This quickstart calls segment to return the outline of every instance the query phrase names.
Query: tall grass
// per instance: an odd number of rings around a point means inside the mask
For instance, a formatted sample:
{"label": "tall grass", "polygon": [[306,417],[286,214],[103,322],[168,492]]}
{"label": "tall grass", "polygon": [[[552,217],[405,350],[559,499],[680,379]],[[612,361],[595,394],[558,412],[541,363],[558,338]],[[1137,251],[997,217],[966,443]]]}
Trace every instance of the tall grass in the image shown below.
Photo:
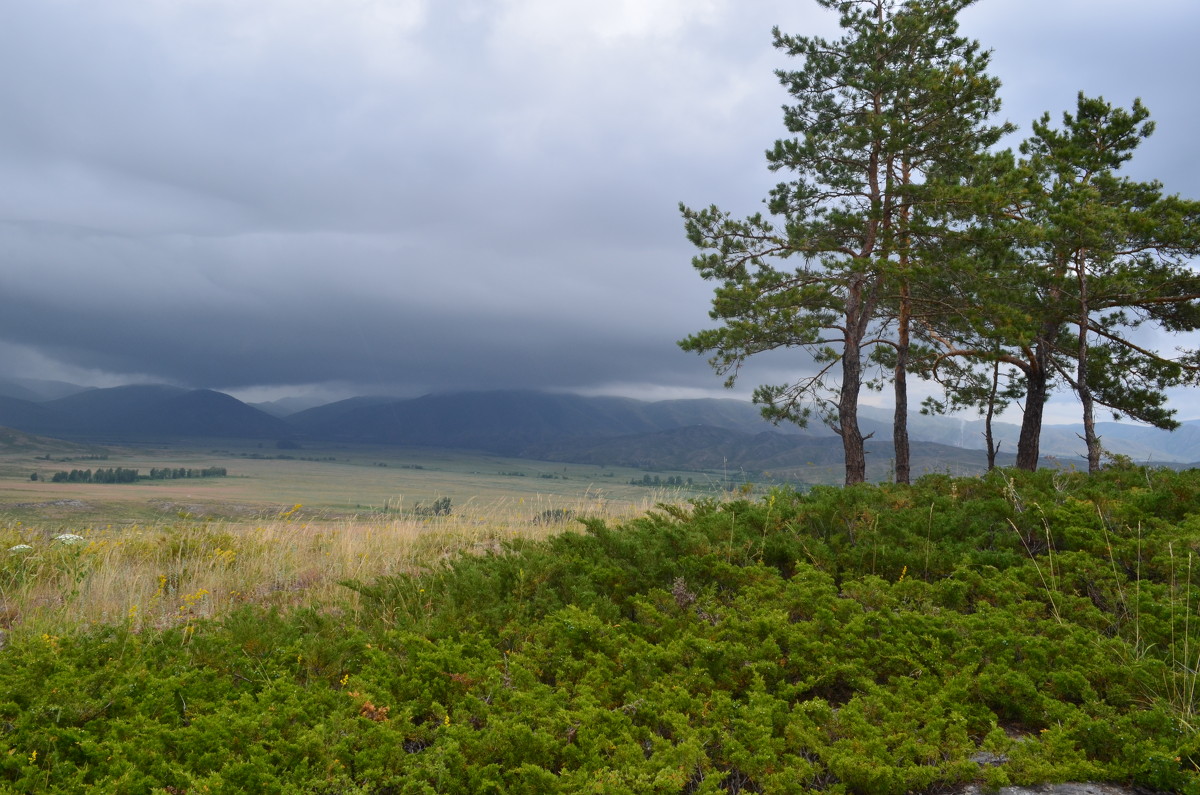
{"label": "tall grass", "polygon": [[[1174,543],[1169,543],[1168,550],[1171,566],[1170,595],[1170,628],[1171,636],[1169,668],[1163,673],[1165,696],[1183,722],[1190,727],[1195,720],[1197,712],[1197,686],[1200,679],[1200,653],[1192,645],[1191,616],[1194,609],[1192,602],[1192,587],[1193,553],[1189,551],[1186,562],[1186,574],[1182,582],[1177,582]],[[1182,616],[1183,630],[1177,634],[1178,614]]]}
{"label": "tall grass", "polygon": [[345,519],[327,519],[296,506],[269,520],[250,523],[185,519],[169,524],[89,527],[72,531],[79,538],[56,540],[62,531],[15,523],[0,529],[0,630],[25,634],[59,635],[90,625],[123,624],[135,630],[187,625],[201,618],[216,616],[239,604],[247,602],[279,607],[318,606],[323,610],[357,611],[359,595],[339,584],[347,580],[369,581],[383,575],[426,570],[457,554],[502,550],[503,542],[517,537],[541,539],[579,526],[574,518],[593,517],[619,521],[647,512],[665,495],[653,494],[640,504],[612,503],[587,495],[573,501],[514,498],[485,503],[470,501],[446,517],[394,513]]}

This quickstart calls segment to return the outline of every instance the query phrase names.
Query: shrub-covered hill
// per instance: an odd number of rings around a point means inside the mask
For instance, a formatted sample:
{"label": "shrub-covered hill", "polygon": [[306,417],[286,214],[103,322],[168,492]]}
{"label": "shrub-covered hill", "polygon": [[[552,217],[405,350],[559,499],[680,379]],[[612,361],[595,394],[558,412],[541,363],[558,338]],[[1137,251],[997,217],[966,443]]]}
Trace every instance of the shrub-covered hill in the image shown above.
{"label": "shrub-covered hill", "polygon": [[944,791],[972,781],[993,785],[1070,780],[1125,782],[1156,790],[1200,793],[1196,679],[1200,649],[1200,473],[1128,469],[1100,475],[994,473],[983,479],[926,478],[912,488],[862,487],[672,508],[618,528],[596,523],[540,544],[520,543],[497,555],[464,557],[425,575],[354,585],[367,609],[266,613],[248,608],[217,621],[156,633],[99,627],[68,636],[14,638],[0,654],[0,790],[18,792],[235,793],[747,793]]}

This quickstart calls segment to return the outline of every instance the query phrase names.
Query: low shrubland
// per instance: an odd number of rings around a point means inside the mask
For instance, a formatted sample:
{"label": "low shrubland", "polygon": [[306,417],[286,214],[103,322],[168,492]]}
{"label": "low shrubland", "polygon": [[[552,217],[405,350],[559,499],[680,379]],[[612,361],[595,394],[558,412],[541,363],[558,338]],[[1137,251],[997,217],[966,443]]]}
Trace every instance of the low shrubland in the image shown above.
{"label": "low shrubland", "polygon": [[[1197,672],[1200,661],[1200,474],[1124,468],[1100,474],[995,472],[982,479],[925,478],[913,487],[867,486],[660,507],[642,518],[621,522],[584,519],[581,531],[460,543],[462,555],[447,540],[420,564],[350,574],[319,599],[231,602],[213,619],[186,605],[189,583],[172,604],[185,620],[148,620],[145,608],[55,632],[17,625],[0,657],[0,781],[11,791],[406,793],[905,792],[1063,780],[1119,781],[1157,790],[1200,793]],[[278,534],[278,549],[305,544],[303,536]],[[228,541],[198,536],[217,559]],[[5,559],[5,588],[12,589],[16,552]]]}

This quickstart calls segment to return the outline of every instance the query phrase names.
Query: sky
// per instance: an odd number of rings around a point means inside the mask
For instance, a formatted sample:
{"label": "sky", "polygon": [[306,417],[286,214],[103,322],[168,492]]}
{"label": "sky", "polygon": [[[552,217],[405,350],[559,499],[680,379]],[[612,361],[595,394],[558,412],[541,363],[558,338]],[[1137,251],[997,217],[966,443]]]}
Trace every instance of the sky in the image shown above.
{"label": "sky", "polygon": [[[712,287],[694,272],[677,205],[718,205],[739,215],[755,212],[777,177],[766,170],[763,152],[784,133],[779,108],[789,99],[772,72],[793,65],[771,46],[771,27],[802,35],[837,35],[836,19],[810,0],[107,0],[0,0],[0,367],[7,376],[55,379],[96,386],[151,382],[219,389],[250,400],[302,395],[399,394],[477,388],[535,388],[655,398],[722,394],[721,381],[700,356],[679,351],[676,340],[707,326]],[[1188,197],[1200,197],[1200,161],[1197,157],[1200,4],[1189,0],[982,0],[962,14],[962,30],[994,51],[992,72],[1002,80],[1003,116],[1023,128],[1007,142],[1015,148],[1035,117],[1072,108],[1079,90],[1125,105],[1141,96],[1159,125],[1128,171]],[[747,367],[740,385],[786,381],[809,366],[805,355],[793,351]]]}

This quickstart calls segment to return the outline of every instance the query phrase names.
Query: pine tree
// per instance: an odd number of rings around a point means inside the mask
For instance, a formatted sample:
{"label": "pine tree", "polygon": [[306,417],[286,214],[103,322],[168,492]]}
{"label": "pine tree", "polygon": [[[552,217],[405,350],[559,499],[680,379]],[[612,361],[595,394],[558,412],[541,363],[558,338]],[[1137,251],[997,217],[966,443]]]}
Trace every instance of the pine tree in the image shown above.
{"label": "pine tree", "polygon": [[1020,162],[1008,153],[991,158],[992,169],[975,177],[990,182],[993,206],[976,215],[973,241],[942,275],[937,291],[947,311],[930,323],[925,336],[941,346],[932,369],[942,374],[950,395],[937,408],[982,405],[978,365],[1013,367],[1020,377],[1001,399],[1025,398],[1016,465],[1027,470],[1037,469],[1044,404],[1054,389],[1065,385],[1080,397],[1089,471],[1100,468],[1101,444],[1095,430],[1096,405],[1167,430],[1177,426],[1164,391],[1173,386],[1200,383],[1200,352],[1183,349],[1166,356],[1134,336],[1140,328],[1177,333],[1200,329],[1200,277],[1187,263],[1200,252],[1200,203],[1164,194],[1159,182],[1138,182],[1116,174],[1153,130],[1148,111],[1137,100],[1128,111],[1080,94],[1075,113],[1064,113],[1061,129],[1052,128],[1049,113],[1033,124],[1034,135],[1022,145]]}
{"label": "pine tree", "polygon": [[1064,113],[1061,130],[1051,128],[1049,113],[1034,125],[1034,135],[1022,148],[1040,188],[1029,215],[1042,235],[1029,252],[1061,285],[1063,332],[1054,340],[1055,368],[1081,399],[1090,472],[1100,469],[1101,445],[1094,428],[1096,403],[1164,429],[1178,426],[1166,404],[1165,388],[1200,381],[1200,356],[1195,349],[1170,358],[1132,339],[1130,333],[1146,324],[1171,333],[1200,329],[1200,277],[1187,262],[1200,252],[1200,203],[1163,195],[1161,182],[1137,182],[1115,174],[1154,128],[1146,108],[1137,100],[1129,112],[1080,93],[1075,114]]}
{"label": "pine tree", "polygon": [[[914,258],[917,240],[941,232],[932,222],[945,195],[926,177],[934,172],[955,172],[1009,129],[986,124],[998,107],[996,80],[985,75],[989,55],[976,42],[957,36],[957,14],[975,0],[816,0],[822,7],[838,11],[845,35],[836,41],[774,33],[776,47],[804,60],[800,69],[776,73],[795,103],[784,108],[785,126],[795,137],[779,140],[767,155],[769,168],[793,176],[772,190],[767,203],[771,220],[759,213],[740,221],[714,206],[700,211],[681,206],[689,239],[705,252],[692,261],[703,278],[718,282],[710,315],[723,325],[690,336],[679,343],[685,350],[712,353],[711,365],[732,386],[745,359],[759,352],[800,347],[814,356],[816,373],[785,385],[758,387],[753,396],[769,419],[807,424],[815,401],[819,414],[843,440],[847,484],[866,479],[864,439],[857,418],[865,358],[872,346],[888,346],[878,360],[890,364],[896,399],[894,430],[897,482],[909,481],[907,380],[913,312],[912,287],[925,267]],[[803,263],[787,270],[782,261],[794,258]]]}

